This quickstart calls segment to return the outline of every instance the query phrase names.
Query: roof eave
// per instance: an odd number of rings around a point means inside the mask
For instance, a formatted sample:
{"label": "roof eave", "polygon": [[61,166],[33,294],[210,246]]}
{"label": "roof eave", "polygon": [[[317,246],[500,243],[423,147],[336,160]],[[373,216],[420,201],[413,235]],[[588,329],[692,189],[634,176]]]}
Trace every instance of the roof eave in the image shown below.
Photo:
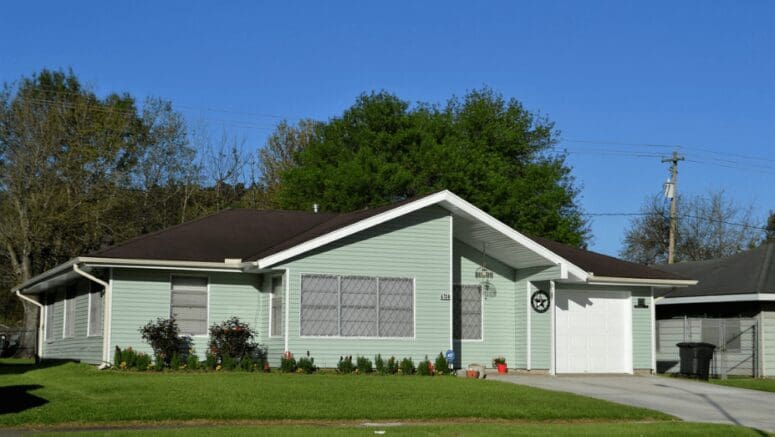
{"label": "roof eave", "polygon": [[586,282],[591,285],[619,285],[661,287],[684,287],[696,285],[699,282],[695,280],[675,279],[664,279],[642,278],[616,277],[588,275],[589,276]]}

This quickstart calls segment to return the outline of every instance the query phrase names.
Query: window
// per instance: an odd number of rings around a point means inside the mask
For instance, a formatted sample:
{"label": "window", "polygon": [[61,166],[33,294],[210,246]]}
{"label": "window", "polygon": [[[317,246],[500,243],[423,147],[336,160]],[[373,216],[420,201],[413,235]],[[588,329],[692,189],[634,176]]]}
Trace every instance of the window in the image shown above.
{"label": "window", "polygon": [[282,336],[284,332],[284,296],[283,277],[280,275],[271,277],[271,292],[270,321],[271,325],[270,336]]}
{"label": "window", "polygon": [[53,340],[54,321],[55,309],[56,296],[55,292],[46,295],[46,311],[45,340]]}
{"label": "window", "polygon": [[75,305],[76,289],[74,285],[67,287],[66,292],[64,306],[65,307],[64,316],[64,324],[63,337],[73,337],[75,334]]}
{"label": "window", "polygon": [[104,290],[98,287],[96,283],[91,283],[91,290],[89,296],[89,309],[88,332],[88,336],[101,336],[103,333],[103,306]]}
{"label": "window", "polygon": [[207,278],[182,276],[173,276],[171,283],[171,316],[175,318],[179,327],[181,335],[207,335],[208,312],[207,301],[207,288],[208,282]]}
{"label": "window", "polygon": [[482,293],[481,286],[477,285],[458,285],[454,287],[453,296],[453,305],[455,308],[454,338],[461,340],[482,340]]}
{"label": "window", "polygon": [[312,336],[374,337],[406,338],[414,336],[414,280],[409,278],[389,278],[357,276],[311,275],[301,275],[301,335]]}

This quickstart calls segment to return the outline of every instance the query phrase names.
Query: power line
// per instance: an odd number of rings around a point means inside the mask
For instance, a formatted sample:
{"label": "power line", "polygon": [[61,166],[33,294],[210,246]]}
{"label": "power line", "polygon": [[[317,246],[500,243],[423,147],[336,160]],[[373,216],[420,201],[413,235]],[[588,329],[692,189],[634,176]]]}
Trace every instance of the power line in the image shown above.
{"label": "power line", "polygon": [[[765,227],[757,226],[754,225],[712,218],[689,214],[678,214],[677,217],[683,219],[689,218],[694,219],[743,227],[764,231],[769,230]],[[606,217],[615,217],[620,216],[624,217],[641,216],[658,216],[667,221],[669,217],[657,212],[646,213],[642,212],[633,213],[623,212],[603,212],[601,213],[581,213],[581,215],[595,217],[601,216]]]}

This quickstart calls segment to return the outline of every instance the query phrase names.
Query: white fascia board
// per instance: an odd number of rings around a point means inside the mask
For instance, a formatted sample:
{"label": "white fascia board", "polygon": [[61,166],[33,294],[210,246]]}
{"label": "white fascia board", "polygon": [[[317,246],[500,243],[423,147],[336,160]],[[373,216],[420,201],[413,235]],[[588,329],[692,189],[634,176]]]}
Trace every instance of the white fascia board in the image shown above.
{"label": "white fascia board", "polygon": [[12,291],[19,291],[23,293],[28,289],[41,282],[63,274],[71,273],[74,265],[82,265],[90,267],[119,268],[126,267],[145,269],[168,269],[202,271],[242,272],[250,263],[197,262],[191,261],[157,260],[86,257],[77,257],[38,275],[13,288]]}
{"label": "white fascia board", "polygon": [[588,277],[587,272],[522,234],[451,192],[444,190],[363,220],[282,251],[255,261],[254,265],[259,268],[266,268],[338,240],[402,216],[432,205],[445,203],[457,208],[508,237],[552,263],[561,266],[561,270],[583,281]]}
{"label": "white fascia board", "polygon": [[719,303],[728,302],[751,301],[775,301],[775,293],[748,293],[746,294],[736,294],[726,295],[704,296],[682,297],[671,298],[669,297],[662,297],[656,301],[656,305],[686,304],[699,303]]}
{"label": "white fascia board", "polygon": [[589,276],[587,283],[591,285],[631,285],[657,287],[683,287],[695,285],[699,282],[695,280],[661,279],[631,278],[595,276]]}

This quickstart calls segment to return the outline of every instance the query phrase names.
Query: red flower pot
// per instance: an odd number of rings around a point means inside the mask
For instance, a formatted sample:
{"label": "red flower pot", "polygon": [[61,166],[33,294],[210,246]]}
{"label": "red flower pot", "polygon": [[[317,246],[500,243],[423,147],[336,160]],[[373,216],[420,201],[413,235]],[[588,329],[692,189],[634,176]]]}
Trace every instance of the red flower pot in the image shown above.
{"label": "red flower pot", "polygon": [[498,373],[501,374],[506,374],[507,372],[507,364],[505,363],[497,363],[496,365]]}

